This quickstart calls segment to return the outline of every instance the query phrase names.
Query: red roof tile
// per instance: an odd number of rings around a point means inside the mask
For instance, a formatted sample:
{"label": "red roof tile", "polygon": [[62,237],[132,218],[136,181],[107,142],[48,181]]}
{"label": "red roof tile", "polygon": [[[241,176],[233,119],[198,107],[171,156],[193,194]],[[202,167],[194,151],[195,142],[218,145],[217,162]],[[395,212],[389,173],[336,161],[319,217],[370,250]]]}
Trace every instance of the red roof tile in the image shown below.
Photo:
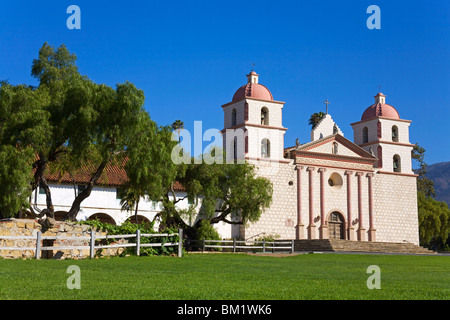
{"label": "red roof tile", "polygon": [[[46,172],[45,177],[48,181],[56,182],[61,183],[70,183],[81,184],[81,185],[89,183],[91,176],[97,171],[97,167],[92,164],[89,164],[84,166],[71,175],[72,174],[67,173],[61,174],[57,172],[53,173]],[[119,186],[123,185],[127,182],[128,178],[126,172],[124,168],[126,162],[126,158],[121,164],[117,164],[109,163],[105,168],[100,178],[97,183],[97,185],[108,186]],[[174,186],[174,191],[185,191],[184,187],[183,187],[179,181],[175,181]]]}

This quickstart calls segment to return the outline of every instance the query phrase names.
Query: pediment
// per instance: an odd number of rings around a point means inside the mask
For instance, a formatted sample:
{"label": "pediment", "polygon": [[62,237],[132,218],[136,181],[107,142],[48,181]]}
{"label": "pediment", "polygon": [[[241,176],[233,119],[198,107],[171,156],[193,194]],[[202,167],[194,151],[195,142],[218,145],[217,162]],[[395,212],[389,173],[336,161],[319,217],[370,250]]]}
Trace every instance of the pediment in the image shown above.
{"label": "pediment", "polygon": [[298,146],[295,150],[297,155],[306,154],[323,154],[332,157],[343,158],[341,157],[360,158],[366,160],[371,160],[376,161],[376,157],[373,155],[339,134],[335,134]]}

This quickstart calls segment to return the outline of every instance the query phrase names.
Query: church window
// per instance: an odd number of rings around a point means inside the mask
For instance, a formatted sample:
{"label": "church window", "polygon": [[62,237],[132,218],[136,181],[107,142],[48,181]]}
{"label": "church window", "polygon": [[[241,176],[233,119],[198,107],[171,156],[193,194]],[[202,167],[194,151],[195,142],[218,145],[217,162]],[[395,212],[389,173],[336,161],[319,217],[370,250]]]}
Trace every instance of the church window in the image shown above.
{"label": "church window", "polygon": [[332,145],[332,154],[338,154],[338,143],[334,142]]}
{"label": "church window", "polygon": [[362,132],[363,134],[363,143],[368,143],[368,128],[366,127],[364,127]]}
{"label": "church window", "polygon": [[382,135],[382,126],[380,121],[378,121],[377,124],[377,138],[380,139],[381,139]]}
{"label": "church window", "polygon": [[236,162],[237,158],[237,137],[234,137],[233,146],[233,158]]}
{"label": "church window", "polygon": [[231,126],[235,126],[236,124],[236,120],[237,116],[236,109],[233,109],[232,112]]}
{"label": "church window", "polygon": [[382,168],[382,155],[383,153],[382,146],[379,145],[377,148],[377,152],[378,164],[378,168]]}
{"label": "church window", "polygon": [[264,158],[269,158],[270,156],[270,141],[266,138],[261,141],[261,157]]}
{"label": "church window", "polygon": [[328,180],[328,183],[331,188],[332,186],[332,189],[338,190],[342,187],[343,183],[343,179],[341,175],[339,173],[335,172],[333,172],[330,176]]}
{"label": "church window", "polygon": [[394,155],[393,160],[393,171],[396,172],[401,172],[401,165],[400,156],[398,155]]}
{"label": "church window", "polygon": [[245,146],[244,152],[247,153],[248,153],[248,135],[246,136],[245,137],[244,142],[245,144],[244,148]]}
{"label": "church window", "polygon": [[269,125],[269,109],[268,111],[267,107],[263,107],[261,110],[261,125]]}
{"label": "church window", "polygon": [[397,142],[398,142],[398,130],[397,126],[394,125],[392,128],[392,141]]}

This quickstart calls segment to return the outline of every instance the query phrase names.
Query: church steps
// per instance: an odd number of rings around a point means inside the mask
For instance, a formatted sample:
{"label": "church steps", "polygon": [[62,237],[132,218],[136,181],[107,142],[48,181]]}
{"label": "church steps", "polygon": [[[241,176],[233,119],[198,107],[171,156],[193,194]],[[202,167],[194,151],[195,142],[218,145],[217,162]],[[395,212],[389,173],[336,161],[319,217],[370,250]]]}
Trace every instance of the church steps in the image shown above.
{"label": "church steps", "polygon": [[355,252],[368,252],[391,253],[429,254],[435,254],[435,252],[411,243],[401,243],[379,242],[357,241],[330,239],[323,239],[309,240],[303,239],[305,240],[295,240],[294,245],[295,251],[327,251],[334,252],[338,251]]}

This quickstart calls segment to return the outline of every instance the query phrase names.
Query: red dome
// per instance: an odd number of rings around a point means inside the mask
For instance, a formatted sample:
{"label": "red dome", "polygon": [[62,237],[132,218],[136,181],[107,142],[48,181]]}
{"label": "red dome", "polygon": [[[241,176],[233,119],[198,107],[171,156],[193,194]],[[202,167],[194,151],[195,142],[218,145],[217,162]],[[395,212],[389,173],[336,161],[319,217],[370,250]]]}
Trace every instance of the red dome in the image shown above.
{"label": "red dome", "polygon": [[248,83],[248,84],[241,86],[235,93],[232,100],[233,102],[238,101],[246,97],[250,97],[260,99],[269,100],[273,100],[272,94],[271,93],[265,86],[257,83]]}
{"label": "red dome", "polygon": [[258,83],[258,79],[259,75],[255,72],[251,70],[251,73],[247,75],[248,83],[240,87],[235,93],[231,102],[235,102],[248,97],[266,100],[273,100],[273,97],[270,91],[263,85]]}
{"label": "red dome", "polygon": [[400,119],[400,117],[398,111],[392,106],[383,102],[385,102],[385,97],[382,93],[378,93],[375,97],[375,104],[372,105],[367,108],[364,112],[361,118],[361,121],[366,120],[377,117],[384,117],[394,119]]}

